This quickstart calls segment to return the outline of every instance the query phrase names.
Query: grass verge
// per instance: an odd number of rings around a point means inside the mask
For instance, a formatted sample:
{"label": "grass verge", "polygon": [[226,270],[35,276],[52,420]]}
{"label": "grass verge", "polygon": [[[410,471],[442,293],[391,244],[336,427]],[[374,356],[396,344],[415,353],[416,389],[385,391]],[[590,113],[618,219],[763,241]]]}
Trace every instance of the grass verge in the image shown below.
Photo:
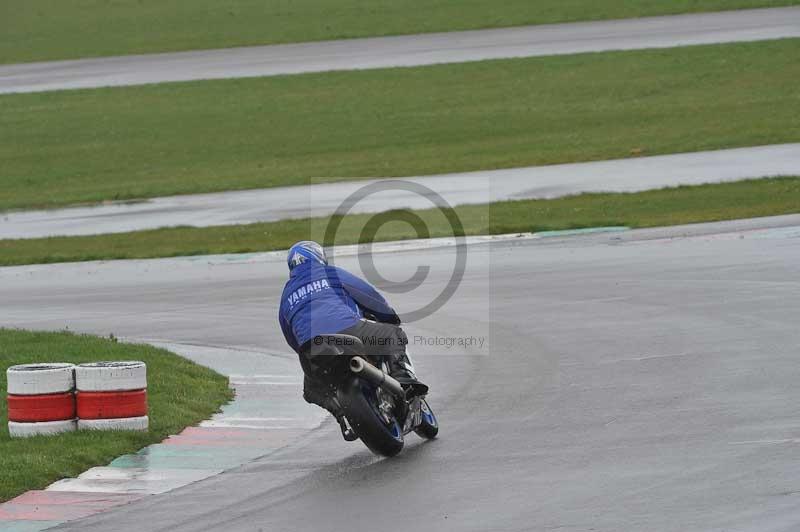
{"label": "grass verge", "polygon": [[[796,213],[800,213],[800,177],[783,177],[730,183],[680,187],[635,193],[585,194],[550,200],[522,200],[456,207],[466,235],[529,232],[602,226],[626,226],[637,228],[695,223]],[[107,259],[146,258],[264,251],[286,249],[294,242],[311,238],[322,242],[330,218],[313,218],[268,223],[200,228],[181,227],[108,235],[17,240],[0,240],[0,265],[11,265]],[[344,218],[336,235],[336,245],[366,241],[361,232],[373,215],[352,215]],[[437,209],[415,211],[431,237],[452,235],[449,222]],[[375,241],[401,240],[419,237],[409,224],[393,220],[377,232]]]}
{"label": "grass verge", "polygon": [[800,141],[800,60],[800,38],[774,41],[524,59],[354,72],[342,72],[268,78],[209,81],[118,88],[0,96],[0,210],[282,185],[382,176],[401,176],[621,158],[637,154],[660,154]]}
{"label": "grass verge", "polygon": [[23,439],[10,439],[7,428],[6,379],[0,380],[0,426],[0,503],[28,490],[41,488],[58,479],[72,477],[94,466],[105,465],[118,456],[136,451],[209,417],[233,397],[225,377],[167,351],[144,345],[124,344],[101,338],[64,332],[46,333],[0,329],[0,372],[4,375],[7,367],[17,364],[39,362],[85,362],[105,360],[141,360],[148,364],[150,432],[80,432],[49,437],[41,436]]}
{"label": "grass verge", "polygon": [[797,0],[591,0],[503,0],[502,4],[480,0],[277,0],[267,2],[260,0],[195,0],[189,3],[179,0],[119,0],[112,2],[93,0],[62,2],[51,0],[4,0],[0,6],[0,19],[6,21],[0,34],[0,63],[5,63],[156,52],[414,33],[643,16],[798,4]]}

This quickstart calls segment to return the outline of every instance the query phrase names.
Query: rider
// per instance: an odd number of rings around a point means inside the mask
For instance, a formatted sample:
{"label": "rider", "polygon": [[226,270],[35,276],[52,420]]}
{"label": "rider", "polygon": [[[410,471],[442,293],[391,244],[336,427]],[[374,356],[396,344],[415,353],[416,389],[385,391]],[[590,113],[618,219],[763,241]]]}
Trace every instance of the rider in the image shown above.
{"label": "rider", "polygon": [[400,326],[400,318],[380,293],[369,283],[338,267],[329,266],[323,248],[314,241],[300,241],[289,249],[287,260],[290,276],[283,290],[279,313],[279,322],[286,341],[298,355],[305,375],[303,397],[308,402],[320,406],[332,413],[339,423],[346,440],[355,439],[355,434],[347,425],[336,398],[335,390],[316,374],[316,366],[309,356],[315,336],[331,334],[346,334],[360,338],[372,355],[388,356],[391,375],[403,385],[409,396],[426,394],[429,388],[417,379],[406,351],[407,337]]}

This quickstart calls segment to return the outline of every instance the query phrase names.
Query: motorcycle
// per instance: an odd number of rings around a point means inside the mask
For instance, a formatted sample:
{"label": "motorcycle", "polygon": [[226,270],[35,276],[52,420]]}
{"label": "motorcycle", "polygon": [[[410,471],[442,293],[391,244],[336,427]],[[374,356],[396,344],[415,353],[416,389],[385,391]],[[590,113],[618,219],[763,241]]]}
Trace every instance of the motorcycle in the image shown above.
{"label": "motorcycle", "polygon": [[436,438],[439,429],[437,419],[424,396],[407,397],[402,385],[389,374],[388,361],[369,355],[360,339],[349,335],[333,334],[315,337],[313,359],[327,382],[336,389],[336,398],[347,421],[357,436],[373,453],[388,457],[397,455],[403,448],[405,435],[413,432],[425,439]]}

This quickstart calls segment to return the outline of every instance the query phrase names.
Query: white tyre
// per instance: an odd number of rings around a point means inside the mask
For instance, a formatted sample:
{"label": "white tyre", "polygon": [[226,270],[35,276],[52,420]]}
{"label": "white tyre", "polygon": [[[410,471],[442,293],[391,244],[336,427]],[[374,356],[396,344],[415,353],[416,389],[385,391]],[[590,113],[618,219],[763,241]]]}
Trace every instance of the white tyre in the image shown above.
{"label": "white tyre", "polygon": [[91,420],[78,419],[78,429],[81,430],[120,431],[144,431],[148,430],[149,422],[148,416],[141,417]]}
{"label": "white tyre", "polygon": [[98,392],[103,391],[125,391],[147,389],[146,365],[142,362],[134,361],[115,361],[113,362],[101,362],[82,364],[75,367],[76,385],[78,391]]}
{"label": "white tyre", "polygon": [[75,386],[74,365],[63,363],[39,363],[12,366],[7,369],[7,393],[14,395],[39,395],[71,392]]}
{"label": "white tyre", "polygon": [[77,428],[76,420],[67,420],[65,421],[42,422],[34,423],[26,423],[8,422],[9,433],[12,438],[22,438],[40,435],[51,435],[68,432],[74,432]]}

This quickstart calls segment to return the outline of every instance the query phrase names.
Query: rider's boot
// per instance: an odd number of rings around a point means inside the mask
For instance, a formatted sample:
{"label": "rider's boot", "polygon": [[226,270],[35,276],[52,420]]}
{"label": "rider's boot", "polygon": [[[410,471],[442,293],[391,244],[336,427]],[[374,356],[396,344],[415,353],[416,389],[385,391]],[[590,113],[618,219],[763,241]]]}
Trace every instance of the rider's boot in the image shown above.
{"label": "rider's boot", "polygon": [[348,442],[354,441],[358,439],[358,436],[349,424],[344,415],[340,414],[336,418],[339,424],[343,439]]}
{"label": "rider's boot", "polygon": [[390,375],[394,378],[403,386],[406,391],[406,396],[409,398],[417,396],[423,396],[428,393],[429,387],[417,379],[415,374],[413,365],[406,353],[398,353],[392,357],[390,368]]}
{"label": "rider's boot", "polygon": [[315,386],[307,379],[303,395],[305,400],[310,403],[315,404],[325,409],[331,413],[338,422],[344,440],[350,442],[359,439],[355,432],[349,425],[335,396]]}
{"label": "rider's boot", "polygon": [[342,410],[336,397],[331,396],[327,396],[323,407],[327,410],[334,416],[338,423],[344,440],[349,442],[358,439],[358,437],[355,432],[349,424],[346,418],[342,412]]}

